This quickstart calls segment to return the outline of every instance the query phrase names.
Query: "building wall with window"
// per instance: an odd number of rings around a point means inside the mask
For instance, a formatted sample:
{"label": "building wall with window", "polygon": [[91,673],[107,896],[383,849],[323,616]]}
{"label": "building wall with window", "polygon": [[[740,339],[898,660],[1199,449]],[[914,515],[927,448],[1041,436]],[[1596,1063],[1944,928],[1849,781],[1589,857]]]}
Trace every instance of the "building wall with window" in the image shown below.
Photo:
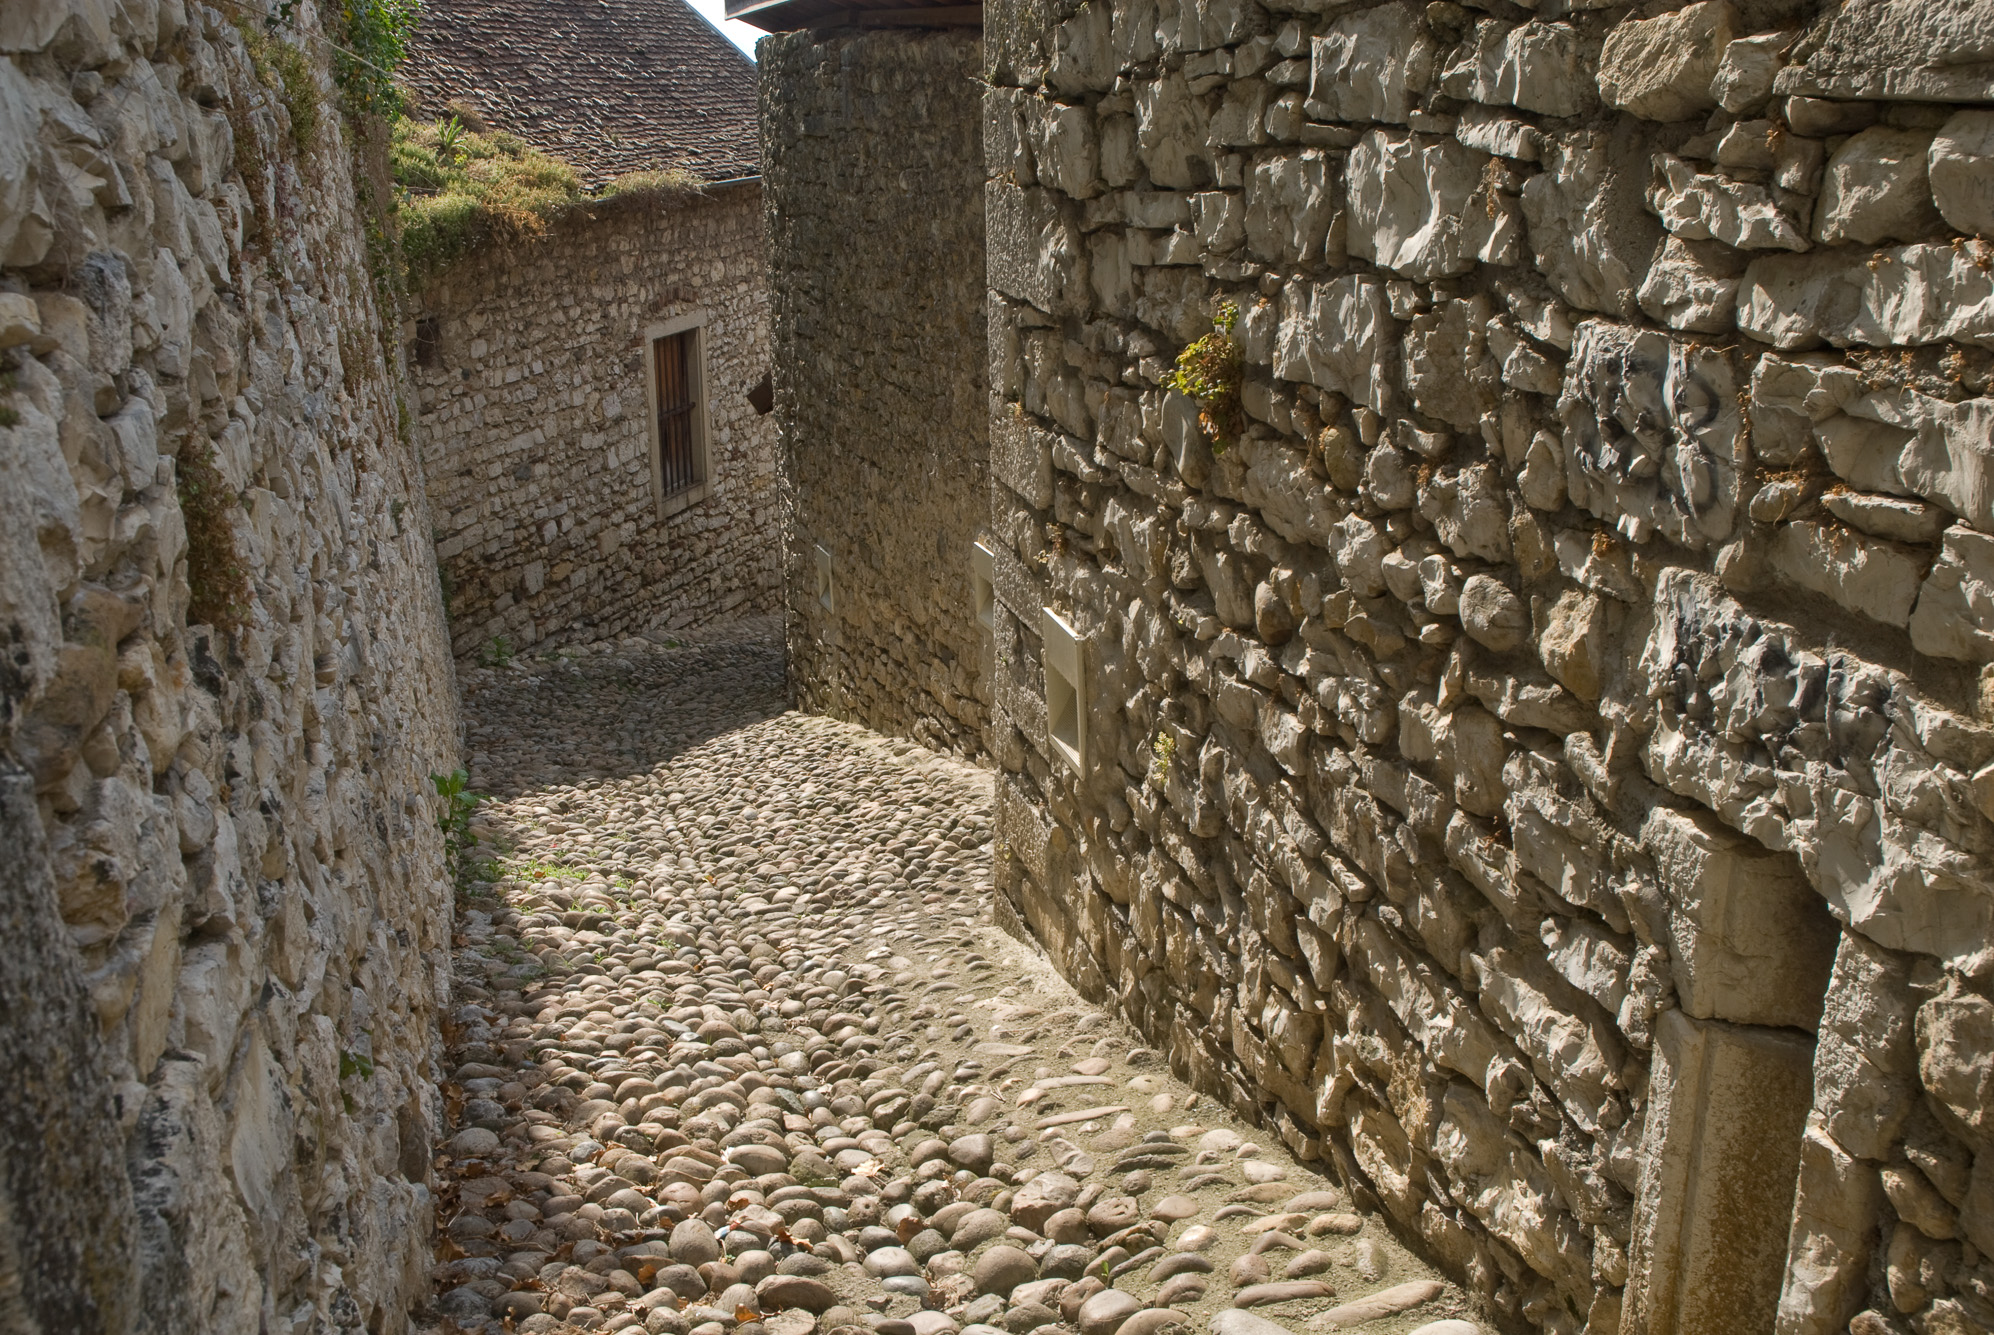
{"label": "building wall with window", "polygon": [[[778,604],[774,426],[749,399],[769,373],[769,318],[758,185],[715,187],[700,197],[606,204],[560,221],[544,237],[473,256],[415,297],[410,362],[420,394],[420,436],[455,653],[469,655],[695,626],[721,617],[770,613]],[[682,339],[686,374],[668,374],[660,395],[658,339]]]}

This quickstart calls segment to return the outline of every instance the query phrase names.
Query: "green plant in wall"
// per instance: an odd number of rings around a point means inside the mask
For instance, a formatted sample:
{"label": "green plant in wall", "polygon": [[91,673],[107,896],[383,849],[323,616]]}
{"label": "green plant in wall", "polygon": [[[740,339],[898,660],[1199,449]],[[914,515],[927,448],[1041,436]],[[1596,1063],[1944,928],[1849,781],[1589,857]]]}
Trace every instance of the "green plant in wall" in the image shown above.
{"label": "green plant in wall", "polygon": [[234,513],[240,506],[240,497],[217,465],[213,444],[194,438],[185,445],[177,461],[177,491],[187,535],[188,577],[191,597],[189,615],[192,621],[209,625],[227,634],[239,629],[251,606],[250,577],[235,542]]}
{"label": "green plant in wall", "polygon": [[393,73],[405,60],[419,15],[419,0],[337,0],[335,12],[345,39],[333,52],[333,78],[343,91],[350,112],[393,119],[403,111],[403,100],[393,81]]}
{"label": "green plant in wall", "polygon": [[491,638],[480,652],[479,661],[482,666],[493,668],[500,668],[509,665],[515,656],[514,651],[508,639],[502,636],[496,636]]}
{"label": "green plant in wall", "polygon": [[1151,785],[1160,790],[1167,782],[1169,770],[1173,760],[1177,742],[1175,734],[1166,730],[1158,732],[1151,742],[1150,748],[1154,762],[1148,776]]}
{"label": "green plant in wall", "polygon": [[293,147],[301,154],[311,149],[317,137],[320,120],[319,86],[306,50],[285,40],[274,31],[280,24],[288,22],[288,11],[267,18],[261,28],[245,18],[236,22],[260,82],[277,94],[288,114]]}
{"label": "green plant in wall", "polygon": [[443,835],[446,867],[459,896],[470,896],[473,883],[486,868],[475,856],[478,840],[471,828],[471,821],[484,796],[469,790],[469,775],[461,768],[447,775],[431,774],[431,782],[444,803],[436,823]]}
{"label": "green plant in wall", "polygon": [[1200,408],[1200,426],[1218,454],[1244,430],[1244,416],[1239,397],[1244,372],[1241,349],[1232,332],[1238,317],[1238,308],[1230,302],[1220,302],[1213,316],[1213,331],[1187,345],[1180,354],[1167,386],[1196,401]]}

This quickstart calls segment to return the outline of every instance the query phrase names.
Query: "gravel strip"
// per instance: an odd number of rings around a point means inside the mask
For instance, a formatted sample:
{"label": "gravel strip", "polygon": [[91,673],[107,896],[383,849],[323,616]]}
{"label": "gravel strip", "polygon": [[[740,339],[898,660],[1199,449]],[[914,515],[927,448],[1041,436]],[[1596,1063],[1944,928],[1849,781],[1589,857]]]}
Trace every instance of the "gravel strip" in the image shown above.
{"label": "gravel strip", "polygon": [[[462,673],[474,786],[494,795],[477,822],[493,877],[459,905],[446,1092],[452,1120],[439,1156],[434,1327],[499,1332],[637,1329],[681,1335],[999,1335],[1158,1335],[1177,1326],[1201,1331],[1245,1289],[1255,1317],[1310,1330],[1335,1306],[1430,1272],[1280,1145],[1186,1088],[1116,1022],[1072,993],[1039,955],[991,926],[991,785],[988,773],[910,744],[786,709],[780,646],[763,624],[686,643],[633,642]],[[1364,1328],[1392,1333],[1464,1313],[1460,1291],[1452,1287]]]}

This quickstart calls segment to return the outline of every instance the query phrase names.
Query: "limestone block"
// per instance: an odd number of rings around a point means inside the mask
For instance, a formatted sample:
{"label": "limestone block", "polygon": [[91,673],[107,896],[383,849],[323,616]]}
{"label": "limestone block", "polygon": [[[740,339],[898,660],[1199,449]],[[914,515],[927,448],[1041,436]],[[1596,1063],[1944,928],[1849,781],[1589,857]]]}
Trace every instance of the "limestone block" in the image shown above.
{"label": "limestone block", "polygon": [[[1693,550],[1723,542],[1735,523],[1743,440],[1730,357],[1715,349],[1674,342],[1661,333],[1590,320],[1580,327],[1558,406],[1563,422],[1567,488],[1573,501],[1608,522],[1646,526]],[[1645,530],[1636,526],[1629,535],[1641,541]]]}
{"label": "limestone block", "polygon": [[1515,25],[1492,19],[1478,20],[1472,39],[1464,44],[1457,59],[1443,70],[1437,83],[1440,91],[1451,97],[1487,104],[1509,105],[1555,117],[1576,115],[1582,107],[1578,34],[1569,24],[1538,21]]}
{"label": "limestone block", "polygon": [[1267,157],[1257,161],[1246,183],[1245,234],[1250,253],[1259,260],[1290,264],[1310,264],[1338,258],[1340,246],[1331,251],[1330,235],[1338,220],[1341,191],[1334,188],[1334,168],[1322,150],[1304,150],[1298,153]]}
{"label": "limestone block", "polygon": [[1088,285],[1085,247],[1078,231],[1046,190],[1021,188],[993,181],[984,189],[989,282],[995,290],[1055,314],[1084,308]]}
{"label": "limestone block", "polygon": [[1766,554],[1770,569],[1789,584],[1822,595],[1863,616],[1895,627],[1907,624],[1917,597],[1925,559],[1917,550],[1863,536],[1842,526],[1809,522],[1789,522],[1776,529]]}
{"label": "limestone block", "polygon": [[1738,321],[1740,329],[1781,349],[1800,350],[1822,345],[1883,347],[1925,344],[1950,340],[1994,346],[1994,275],[1979,268],[1971,254],[1946,245],[1926,244],[1886,249],[1870,257],[1852,257],[1843,252],[1764,256],[1751,261],[1739,292]]}
{"label": "limestone block", "polygon": [[1642,826],[1642,845],[1654,860],[1669,905],[1676,989],[1684,1011],[1697,1018],[1814,1029],[1835,953],[1836,933],[1832,919],[1792,858],[1769,852],[1727,830],[1703,813],[1657,808]]}
{"label": "limestone block", "polygon": [[1536,163],[1542,156],[1543,137],[1537,129],[1522,119],[1504,115],[1494,108],[1471,104],[1461,112],[1455,127],[1456,138],[1469,147],[1491,155]]}
{"label": "limestone block", "polygon": [[1570,1297],[1591,1296],[1590,1270],[1591,1248],[1572,1215],[1562,1207],[1559,1193],[1542,1161],[1480,1101],[1456,1084],[1448,1084],[1434,1135],[1434,1153],[1460,1188],[1461,1203],[1494,1234],[1517,1251],[1527,1265]]}
{"label": "limestone block", "polygon": [[1431,75],[1432,47],[1422,36],[1419,8],[1407,0],[1396,1],[1337,17],[1322,35],[1312,40],[1309,96],[1305,106],[1310,117],[1325,121],[1407,123],[1414,97]]}
{"label": "limestone block", "polygon": [[1969,1141],[1980,1157],[1994,1151],[1994,1004],[1952,981],[1943,993],[1922,1004],[1916,1016],[1920,1077],[1926,1091],[1943,1107],[1952,1129]]}
{"label": "limestone block", "polygon": [[0,260],[10,265],[28,266],[40,262],[54,238],[53,222],[41,193],[41,153],[38,145],[43,99],[41,91],[11,61],[0,73]]}
{"label": "limestone block", "polygon": [[[1981,397],[1949,403],[1909,388],[1879,390],[1848,403],[1849,417],[1907,434],[1894,458],[1875,460],[1875,464],[1892,483],[1880,489],[1922,496],[1940,505],[1985,532],[1994,532],[1994,399]],[[1854,469],[1842,475],[1856,482]]]}
{"label": "limestone block", "polygon": [[1032,140],[1025,127],[1025,117],[1030,105],[1022,91],[992,85],[985,90],[982,108],[983,139],[985,160],[990,176],[1018,186],[1028,186],[1038,183],[1032,154]]}
{"label": "limestone block", "polygon": [[1338,517],[1320,480],[1311,472],[1306,453],[1276,442],[1241,443],[1241,456],[1247,466],[1241,494],[1271,528],[1288,542],[1313,545],[1325,540]]}
{"label": "limestone block", "polygon": [[1643,204],[1642,193],[1648,170],[1648,156],[1631,136],[1599,129],[1547,138],[1543,152],[1544,169],[1523,183],[1521,205],[1537,266],[1564,301],[1586,310],[1631,316],[1636,308],[1635,296],[1664,231]]}
{"label": "limestone block", "polygon": [[1891,99],[1986,102],[1994,99],[1994,73],[1987,68],[1985,37],[1994,15],[1986,0],[1854,0],[1825,15],[1794,53],[1801,63],[1783,69],[1774,86],[1779,93],[1842,99]]}
{"label": "limestone block", "polygon": [[1279,320],[1273,366],[1275,375],[1285,380],[1314,384],[1381,412],[1388,407],[1383,348],[1396,335],[1384,282],[1371,275],[1347,275],[1322,284],[1289,283],[1282,288],[1279,304]]}
{"label": "limestone block", "polygon": [[1875,1166],[1851,1155],[1818,1125],[1809,1125],[1802,1142],[1785,1276],[1774,1326],[1775,1335],[1840,1335],[1866,1296],[1868,1268],[1876,1242],[1877,1218],[1883,1203],[1881,1185]]}
{"label": "limestone block", "polygon": [[1213,113],[1208,126],[1208,142],[1213,149],[1257,146],[1268,142],[1266,123],[1270,96],[1269,89],[1262,79],[1236,79],[1228,84],[1218,109]]}
{"label": "limestone block", "polygon": [[1387,548],[1386,540],[1376,526],[1359,514],[1352,513],[1339,520],[1330,530],[1329,549],[1344,585],[1359,596],[1367,598],[1381,596],[1387,589],[1382,564]]}
{"label": "limestone block", "polygon": [[1994,111],[1969,109],[1957,111],[1935,135],[1928,154],[1927,171],[1937,209],[1946,223],[1959,232],[1982,237],[1994,236]]}
{"label": "limestone block", "polygon": [[1117,66],[1112,30],[1112,18],[1107,5],[1084,5],[1070,17],[1052,27],[1047,36],[1046,85],[1058,95],[1077,98],[1087,92],[1105,92],[1113,85]]}
{"label": "limestone block", "polygon": [[1747,112],[1763,104],[1772,93],[1776,75],[1783,64],[1784,52],[1793,44],[1796,34],[1790,31],[1760,34],[1735,40],[1725,46],[1711,83],[1710,94],[1720,107],[1734,114]]}
{"label": "limestone block", "polygon": [[1888,241],[1918,241],[1942,228],[1928,173],[1928,162],[1936,138],[1931,132],[1874,125],[1851,137],[1828,161],[1815,217],[1815,238],[1826,243],[1849,242],[1872,245]]}
{"label": "limestone block", "polygon": [[1753,250],[1771,249],[1797,251],[1809,249],[1809,241],[1763,186],[1718,175],[1698,173],[1679,157],[1667,153],[1655,156],[1654,175],[1646,199],[1671,234],[1689,241],[1714,239],[1734,248]]}
{"label": "limestone block", "polygon": [[1226,255],[1237,251],[1245,244],[1244,211],[1239,191],[1205,191],[1192,196],[1194,217],[1193,230],[1200,250],[1206,255]]}
{"label": "limestone block", "polygon": [[[1952,959],[1976,957],[1994,931],[1994,907],[1966,870],[1990,846],[1990,826],[1960,797],[1925,807],[1873,802],[1854,789],[1887,772],[1947,774],[1948,770],[1926,747],[1944,735],[1944,727],[1918,734],[1891,730],[1884,708],[1931,710],[1902,677],[1843,653],[1831,675],[1822,656],[1787,626],[1750,617],[1706,577],[1670,569],[1656,583],[1654,622],[1638,670],[1658,710],[1642,759],[1650,776],[1672,791],[1694,798],[1770,849],[1791,849],[1836,916],[1878,944]],[[1811,772],[1784,762],[1747,764],[1747,754],[1765,755],[1767,742],[1834,716],[1844,742]],[[1721,665],[1709,681],[1699,683],[1693,663]],[[1934,725],[1948,716],[1932,711]]]}
{"label": "limestone block", "polygon": [[1192,94],[1182,72],[1173,72],[1137,85],[1135,103],[1138,152],[1154,186],[1175,190],[1196,188],[1213,179],[1205,108]]}
{"label": "limestone block", "polygon": [[1810,1094],[1811,1042],[1794,1032],[1693,1019],[1680,1010],[1660,1014],[1641,1149],[1642,1169],[1634,1216],[1622,1330],[1631,1335],[1717,1335],[1721,1332],[1771,1329],[1779,1298],[1803,1132]]}
{"label": "limestone block", "polygon": [[1093,112],[1088,107],[1067,105],[1035,99],[1027,104],[1033,157],[1038,181],[1076,199],[1090,198],[1100,192],[1099,148]]}
{"label": "limestone block", "polygon": [[1596,702],[1602,694],[1609,648],[1606,642],[1606,606],[1596,595],[1579,590],[1567,590],[1551,608],[1539,641],[1539,649],[1547,670],[1564,686],[1585,701]]}
{"label": "limestone block", "polygon": [[1938,542],[1948,521],[1947,514],[1937,506],[1890,496],[1869,495],[1850,491],[1832,491],[1821,496],[1822,506],[1837,518],[1863,533],[1900,542],[1929,544]]}
{"label": "limestone block", "polygon": [[1036,509],[1050,509],[1052,502],[1051,456],[1052,435],[1018,414],[1001,412],[992,414],[990,430],[990,461],[993,474]]}
{"label": "limestone block", "polygon": [[1958,525],[1946,531],[1938,561],[1924,581],[1908,623],[1914,646],[1923,654],[1972,662],[1994,662],[1994,536]]}
{"label": "limestone block", "polygon": [[1688,332],[1723,333],[1735,326],[1736,297],[1747,260],[1729,247],[1714,241],[1693,241],[1674,234],[1666,239],[1640,288],[1638,298],[1642,311],[1671,328]]}
{"label": "limestone block", "polygon": [[1498,564],[1510,558],[1507,501],[1497,469],[1484,463],[1461,469],[1444,468],[1427,476],[1417,484],[1417,502],[1421,515],[1431,523],[1442,542],[1458,556],[1476,558]]}
{"label": "limestone block", "polygon": [[1598,75],[1600,96],[1607,104],[1650,120],[1672,122],[1688,119],[1717,105],[1710,88],[1738,21],[1730,0],[1703,0],[1680,10],[1651,19],[1622,22],[1610,30],[1600,56]]}
{"label": "limestone block", "polygon": [[1470,299],[1438,302],[1433,309],[1412,317],[1404,338],[1406,391],[1414,406],[1427,416],[1465,431],[1477,428],[1486,405],[1493,401],[1492,364],[1486,354],[1490,315],[1487,299],[1478,295]]}
{"label": "limestone block", "polygon": [[1351,152],[1346,165],[1350,253],[1420,281],[1467,273],[1478,262],[1511,263],[1521,248],[1521,226],[1514,203],[1485,185],[1483,169],[1490,159],[1455,140],[1380,129],[1368,132]]}
{"label": "limestone block", "polygon": [[1889,1158],[1916,1096],[1918,1054],[1914,1026],[1917,997],[1910,989],[1910,957],[1879,947],[1856,932],[1843,932],[1826,994],[1815,1061],[1815,1113],[1826,1136],[1849,1153],[1876,1161]]}
{"label": "limestone block", "polygon": [[1489,576],[1477,574],[1466,578],[1459,599],[1459,611],[1464,627],[1472,639],[1497,652],[1505,652],[1518,647],[1526,640],[1530,629],[1528,611],[1507,586]]}

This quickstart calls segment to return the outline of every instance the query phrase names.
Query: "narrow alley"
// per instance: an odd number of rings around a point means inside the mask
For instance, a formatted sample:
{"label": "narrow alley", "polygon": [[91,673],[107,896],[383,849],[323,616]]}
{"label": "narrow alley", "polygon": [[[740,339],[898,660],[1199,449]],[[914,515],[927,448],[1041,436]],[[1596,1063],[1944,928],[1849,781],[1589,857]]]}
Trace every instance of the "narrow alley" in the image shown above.
{"label": "narrow alley", "polygon": [[1057,978],[1043,958],[991,924],[991,780],[986,772],[860,728],[788,710],[773,628],[753,624],[685,646],[625,641],[617,651],[464,672],[473,787],[492,795],[477,821],[490,880],[460,900],[437,1242],[434,1309],[440,1330],[543,1331],[582,1329],[785,1335],[844,1329],[888,1335],[1060,1331],[1157,1335],[1171,1327],[1250,1335],[1293,1329],[1474,1335],[1460,1290],[1438,1280],[1316,1172],[1170,1075],[1158,1056]]}

